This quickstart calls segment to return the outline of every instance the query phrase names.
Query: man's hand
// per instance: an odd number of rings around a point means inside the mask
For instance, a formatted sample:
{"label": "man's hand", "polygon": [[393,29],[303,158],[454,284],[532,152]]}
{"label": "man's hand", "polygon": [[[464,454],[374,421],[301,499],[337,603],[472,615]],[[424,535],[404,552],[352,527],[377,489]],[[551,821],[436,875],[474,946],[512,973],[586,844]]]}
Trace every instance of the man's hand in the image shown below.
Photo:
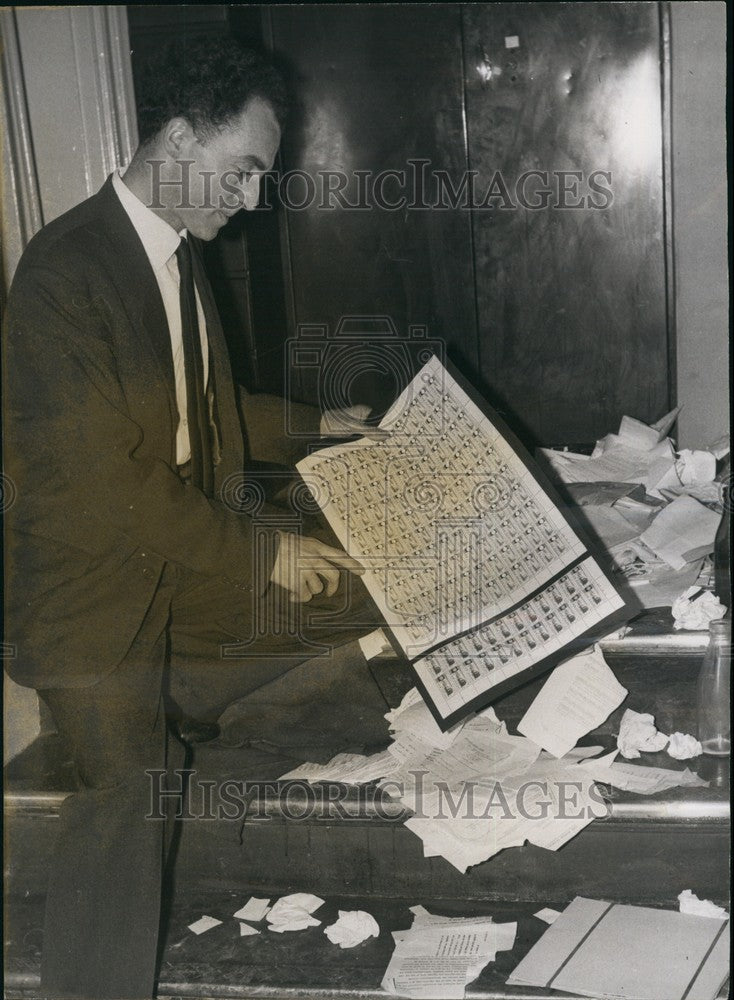
{"label": "man's hand", "polygon": [[339,569],[343,568],[362,576],[364,569],[359,562],[347,555],[343,550],[332,547],[313,538],[288,532],[279,532],[279,549],[270,580],[289,592],[289,601],[302,603],[323,592],[330,597],[337,591],[339,584]]}
{"label": "man's hand", "polygon": [[364,403],[342,409],[326,410],[321,417],[320,430],[321,437],[333,437],[342,438],[358,435],[377,440],[381,440],[388,436],[387,432],[377,427],[368,425],[366,421],[371,411],[370,407]]}

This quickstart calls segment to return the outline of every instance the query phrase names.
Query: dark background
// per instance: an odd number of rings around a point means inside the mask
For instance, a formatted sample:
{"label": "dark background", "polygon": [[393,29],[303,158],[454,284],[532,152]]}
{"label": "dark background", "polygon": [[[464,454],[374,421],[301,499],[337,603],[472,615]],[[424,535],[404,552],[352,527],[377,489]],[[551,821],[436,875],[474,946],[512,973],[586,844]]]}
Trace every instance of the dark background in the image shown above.
{"label": "dark background", "polygon": [[[237,216],[207,249],[209,268],[227,332],[236,377],[249,388],[331,405],[368,401],[379,414],[408,377],[424,340],[446,354],[504,416],[528,445],[583,445],[616,428],[623,413],[652,422],[674,404],[674,321],[670,288],[667,117],[667,26],[664,5],[649,3],[600,4],[501,3],[481,5],[130,6],[129,17],[134,69],[173,32],[229,33],[272,54],[284,68],[298,102],[284,136],[279,171],[406,170],[409,160],[428,160],[428,171],[445,170],[458,188],[466,170],[475,170],[480,200],[498,170],[513,204],[501,193],[490,209],[323,209],[317,201],[300,211],[281,205]],[[590,194],[587,177],[595,170],[611,172],[611,203],[605,208],[523,208],[515,196],[516,179],[527,170],[582,172],[582,179],[566,203]],[[384,185],[387,196],[398,197],[398,186]]]}

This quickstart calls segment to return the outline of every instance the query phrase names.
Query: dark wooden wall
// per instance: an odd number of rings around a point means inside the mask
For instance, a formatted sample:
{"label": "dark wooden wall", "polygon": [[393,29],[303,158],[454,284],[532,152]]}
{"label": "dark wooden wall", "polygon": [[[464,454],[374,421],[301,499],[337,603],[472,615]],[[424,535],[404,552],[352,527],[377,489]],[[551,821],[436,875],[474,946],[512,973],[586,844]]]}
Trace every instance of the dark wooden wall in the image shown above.
{"label": "dark wooden wall", "polygon": [[[332,403],[367,400],[381,410],[415,363],[421,338],[446,353],[492,400],[529,443],[587,443],[616,426],[623,413],[653,421],[672,403],[670,290],[667,280],[664,116],[661,6],[653,3],[526,4],[497,3],[465,5],[291,5],[130,9],[133,38],[144,48],[155,17],[170,30],[193,30],[197,12],[211,30],[228,31],[271,48],[288,72],[298,103],[281,150],[280,175],[302,170],[315,184],[316,197],[295,180],[288,189],[291,199],[309,202],[300,209],[281,203],[271,185],[272,209],[234,220],[210,248],[209,260],[239,379],[254,387]],[[356,172],[364,172],[368,186],[384,170],[406,171],[405,184],[389,178],[382,189],[388,199],[408,198],[397,210],[379,206],[372,191],[361,209],[351,209],[324,195],[324,171],[342,171],[350,180],[342,195],[352,204],[360,202]],[[435,171],[442,171],[459,196],[454,208],[444,187],[443,206],[426,208],[440,200]],[[472,171],[475,177],[475,208],[460,187]],[[421,192],[409,180],[421,168],[427,180]],[[530,177],[523,189],[521,177],[534,169],[549,177]],[[337,332],[343,317],[352,317],[346,331]],[[391,318],[394,334],[380,317]]]}

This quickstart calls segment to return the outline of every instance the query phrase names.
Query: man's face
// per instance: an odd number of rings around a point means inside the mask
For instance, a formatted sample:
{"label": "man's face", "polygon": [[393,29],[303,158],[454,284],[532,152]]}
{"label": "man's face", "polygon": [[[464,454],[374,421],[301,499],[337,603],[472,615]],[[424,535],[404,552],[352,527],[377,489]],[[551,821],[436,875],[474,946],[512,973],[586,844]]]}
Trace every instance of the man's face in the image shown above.
{"label": "man's face", "polygon": [[231,216],[241,209],[252,210],[258,205],[261,176],[272,168],[280,140],[280,128],[270,105],[260,98],[253,98],[230,124],[207,140],[199,141],[190,126],[183,129],[174,154],[163,169],[160,198],[165,206],[163,216],[178,232],[183,228],[202,240],[212,240]]}

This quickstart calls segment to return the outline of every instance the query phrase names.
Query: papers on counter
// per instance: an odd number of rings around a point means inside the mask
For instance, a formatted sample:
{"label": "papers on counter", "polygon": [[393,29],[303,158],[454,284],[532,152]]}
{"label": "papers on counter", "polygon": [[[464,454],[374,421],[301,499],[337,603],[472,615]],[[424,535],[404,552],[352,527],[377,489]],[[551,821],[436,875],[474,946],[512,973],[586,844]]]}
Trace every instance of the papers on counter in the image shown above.
{"label": "papers on counter", "polygon": [[518,731],[557,758],[562,757],[576,745],[579,739],[603,723],[624,700],[628,692],[618,681],[608,666],[600,649],[597,645],[567,660],[555,668],[518,725]]}
{"label": "papers on counter", "polygon": [[410,929],[393,933],[396,946],[382,982],[383,989],[393,995],[431,1000],[463,1000],[466,985],[476,979],[486,964],[495,959],[497,951],[512,949],[517,927],[516,923],[494,924],[491,917],[477,918],[448,918],[431,914],[422,907],[413,907],[414,920]]}
{"label": "papers on counter", "polygon": [[638,1000],[714,1000],[729,974],[729,921],[713,918],[576,897],[516,968],[508,980],[510,984],[549,988],[590,997],[614,997]]}
{"label": "papers on counter", "polygon": [[615,763],[604,765],[603,761],[590,760],[582,762],[579,766],[590,773],[598,782],[638,794],[651,795],[676,787],[708,787],[709,782],[700,778],[687,768],[681,771],[622,763]]}
{"label": "papers on counter", "polygon": [[651,524],[640,536],[640,541],[650,549],[673,569],[681,569],[688,563],[712,550],[720,516],[691,497],[681,496],[674,500],[657,515]]}

